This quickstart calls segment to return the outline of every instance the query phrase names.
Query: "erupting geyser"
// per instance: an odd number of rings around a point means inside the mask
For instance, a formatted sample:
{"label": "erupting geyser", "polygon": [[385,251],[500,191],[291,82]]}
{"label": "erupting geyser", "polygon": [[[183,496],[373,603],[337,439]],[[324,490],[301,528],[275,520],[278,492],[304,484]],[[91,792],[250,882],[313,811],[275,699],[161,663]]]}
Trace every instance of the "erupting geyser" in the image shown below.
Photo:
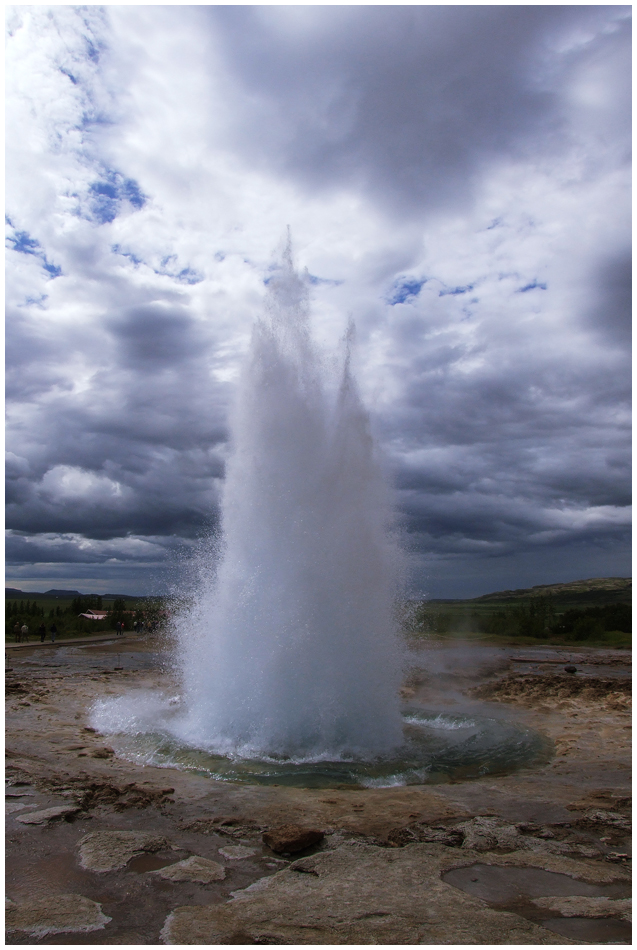
{"label": "erupting geyser", "polygon": [[347,335],[342,376],[336,397],[331,397],[322,361],[310,335],[307,284],[294,270],[289,243],[279,272],[269,283],[265,317],[256,322],[231,424],[232,449],[227,468],[222,507],[222,539],[211,546],[211,566],[204,566],[194,604],[177,619],[183,689],[179,734],[183,740],[216,753],[244,757],[281,757],[305,760],[382,756],[403,742],[399,704],[400,656],[392,608],[396,591],[398,552],[391,535],[391,511],[386,486],[376,460],[367,416],[350,369],[351,330]]}
{"label": "erupting geyser", "polygon": [[398,694],[403,656],[393,611],[401,559],[393,535],[389,494],[377,463],[367,415],[360,401],[350,367],[351,330],[347,333],[340,384],[333,385],[310,335],[306,282],[294,271],[289,244],[279,274],[270,281],[265,316],[255,324],[231,424],[231,449],[223,495],[221,533],[200,553],[198,582],[189,606],[174,616],[181,695],[171,697],[160,690],[138,690],[95,701],[90,724],[108,738],[118,755],[148,764],[195,769],[218,779],[322,787],[343,783],[377,787],[464,779],[514,769],[546,758],[550,751],[545,740],[530,730],[483,716],[450,715],[417,707],[400,710]]}

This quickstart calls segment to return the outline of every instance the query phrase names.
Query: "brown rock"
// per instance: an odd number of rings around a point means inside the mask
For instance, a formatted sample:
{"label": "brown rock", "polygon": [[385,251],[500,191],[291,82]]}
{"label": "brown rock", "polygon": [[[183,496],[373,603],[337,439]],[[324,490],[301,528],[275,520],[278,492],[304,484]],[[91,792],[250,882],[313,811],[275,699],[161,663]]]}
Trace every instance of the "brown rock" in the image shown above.
{"label": "brown rock", "polygon": [[262,835],[263,842],[274,851],[278,853],[294,853],[305,849],[321,841],[324,837],[324,832],[319,830],[307,828],[299,825],[291,824],[286,824],[271,829]]}
{"label": "brown rock", "polygon": [[36,938],[41,938],[54,934],[78,932],[89,932],[101,929],[112,919],[102,913],[100,904],[78,894],[59,894],[46,898],[8,904],[6,910],[6,925],[9,932],[24,932]]}

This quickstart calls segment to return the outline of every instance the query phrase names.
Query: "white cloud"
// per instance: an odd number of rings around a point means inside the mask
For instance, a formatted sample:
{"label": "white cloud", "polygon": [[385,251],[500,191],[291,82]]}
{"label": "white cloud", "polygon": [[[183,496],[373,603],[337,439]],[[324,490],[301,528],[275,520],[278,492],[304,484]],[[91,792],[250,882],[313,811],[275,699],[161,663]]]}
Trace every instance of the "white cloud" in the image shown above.
{"label": "white cloud", "polygon": [[[8,19],[7,65],[8,361],[8,524],[26,537],[64,536],[72,546],[136,537],[190,537],[215,517],[226,449],[226,416],[242,354],[285,226],[291,224],[299,264],[312,274],[315,333],[328,352],[337,345],[350,313],[358,324],[357,374],[395,477],[406,523],[423,550],[480,558],[481,552],[516,551],[595,535],[606,544],[628,502],[626,261],[629,245],[626,9],[620,8],[222,8],[120,7],[14,7]],[[591,547],[591,573],[603,573],[604,553]],[[597,512],[584,526],[568,512]],[[546,511],[562,512],[560,522],[546,521]]]}

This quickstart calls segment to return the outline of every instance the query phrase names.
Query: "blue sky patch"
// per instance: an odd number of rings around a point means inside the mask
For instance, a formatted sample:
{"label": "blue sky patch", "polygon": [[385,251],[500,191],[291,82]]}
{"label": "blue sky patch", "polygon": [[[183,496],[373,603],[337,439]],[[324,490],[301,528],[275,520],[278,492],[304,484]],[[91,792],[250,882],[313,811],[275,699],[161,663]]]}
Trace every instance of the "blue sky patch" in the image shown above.
{"label": "blue sky patch", "polygon": [[137,257],[133,252],[123,250],[117,243],[111,246],[112,252],[128,259],[136,266],[143,263],[142,259]]}
{"label": "blue sky patch", "polygon": [[138,183],[132,179],[125,178],[118,172],[108,169],[99,180],[92,183],[89,188],[89,193],[91,197],[91,210],[93,218],[101,224],[110,223],[117,217],[121,210],[123,202],[128,202],[135,210],[140,210],[146,203],[146,197],[142,192]]}
{"label": "blue sky patch", "polygon": [[64,75],[71,81],[73,85],[78,85],[78,79],[69,71],[61,67],[60,68],[60,72]]}
{"label": "blue sky patch", "polygon": [[204,276],[189,266],[177,270],[178,262],[177,255],[172,254],[165,257],[161,260],[159,269],[153,270],[157,275],[168,276],[182,283],[193,285],[200,283],[204,280]]}
{"label": "blue sky patch", "polygon": [[520,293],[525,293],[532,290],[537,289],[546,290],[548,284],[539,282],[535,278],[532,282],[520,288],[515,292]]}
{"label": "blue sky patch", "polygon": [[454,288],[446,288],[438,292],[440,297],[448,295],[460,295],[468,292],[474,289],[475,285],[471,284],[471,285],[462,286],[458,286]]}
{"label": "blue sky patch", "polygon": [[42,307],[44,303],[48,298],[49,294],[43,294],[35,299],[35,297],[27,296],[24,304],[18,304],[18,306],[29,306],[36,305]]}
{"label": "blue sky patch", "polygon": [[[7,235],[6,242],[6,246],[19,253],[30,255],[39,258],[42,262],[42,266],[52,279],[61,275],[63,271],[61,267],[50,262],[45,253],[38,240],[32,237],[25,231],[19,231],[14,229],[14,233]],[[12,223],[7,216],[6,220],[9,225],[13,227]]]}
{"label": "blue sky patch", "polygon": [[186,267],[177,274],[175,276],[178,281],[192,285],[199,283],[203,281],[203,276],[193,269],[189,267]]}
{"label": "blue sky patch", "polygon": [[411,298],[415,298],[419,293],[423,285],[427,282],[427,277],[420,280],[413,278],[404,278],[395,281],[393,292],[388,299],[389,304],[393,306],[397,304],[406,302]]}

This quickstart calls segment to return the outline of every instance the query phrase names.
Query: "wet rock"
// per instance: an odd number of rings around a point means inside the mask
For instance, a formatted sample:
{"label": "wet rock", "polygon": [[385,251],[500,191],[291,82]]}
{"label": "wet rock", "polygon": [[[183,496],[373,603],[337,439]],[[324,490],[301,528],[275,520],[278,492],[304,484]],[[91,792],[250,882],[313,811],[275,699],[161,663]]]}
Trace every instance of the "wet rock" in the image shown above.
{"label": "wet rock", "polygon": [[78,894],[59,894],[47,898],[6,904],[6,927],[9,932],[24,932],[36,938],[40,938],[54,934],[77,932],[84,933],[101,929],[113,919],[102,913],[100,904]]}
{"label": "wet rock", "polygon": [[251,848],[239,845],[234,846],[230,845],[223,848],[219,849],[219,853],[229,860],[241,860],[252,856],[257,853],[256,849]]}
{"label": "wet rock", "polygon": [[480,816],[454,826],[456,831],[464,833],[463,848],[482,852],[498,850],[503,851],[513,851],[519,849],[523,843],[519,832],[516,826],[498,818]]}
{"label": "wet rock", "polygon": [[107,758],[111,758],[114,754],[114,750],[109,747],[103,747],[95,750],[90,754],[94,758],[100,758],[104,759]]}
{"label": "wet rock", "polygon": [[243,816],[217,816],[213,818],[201,818],[188,822],[183,825],[184,830],[190,830],[200,834],[208,835],[212,834],[221,835],[237,839],[248,838],[256,835],[267,827]]}
{"label": "wet rock", "polygon": [[464,832],[453,827],[441,826],[434,827],[418,824],[414,826],[392,829],[387,835],[385,839],[377,839],[375,843],[397,847],[401,847],[407,844],[421,842],[439,843],[449,847],[460,847],[464,840]]}
{"label": "wet rock", "polygon": [[79,843],[80,865],[85,869],[101,873],[125,867],[130,859],[144,852],[155,852],[167,846],[167,842],[164,837],[143,832],[123,831],[103,831],[89,833],[82,838]]}
{"label": "wet rock", "polygon": [[[282,944],[420,944],[437,945],[460,944],[571,944],[568,940],[510,912],[492,910],[482,901],[445,883],[440,877],[443,868],[458,864],[459,854],[436,845],[416,844],[394,849],[350,842],[335,850],[320,853],[293,863],[286,869],[233,894],[234,899],[224,905],[178,907],[168,916],[160,936],[165,944],[187,944],[273,943]],[[462,854],[462,861],[475,859],[475,853]]]}
{"label": "wet rock", "polygon": [[576,667],[571,665],[568,665],[564,667],[564,671],[570,674],[574,674],[578,671]]}
{"label": "wet rock", "polygon": [[173,801],[169,797],[175,790],[171,787],[157,788],[153,786],[139,783],[131,783],[121,786],[99,780],[89,781],[76,780],[73,787],[79,804],[84,811],[99,805],[112,804],[118,812],[133,808],[145,808],[151,806],[159,807],[167,801]]}
{"label": "wet rock", "polygon": [[225,879],[225,868],[219,863],[197,856],[192,856],[179,862],[148,873],[173,882],[190,882],[206,884]]}
{"label": "wet rock", "polygon": [[576,820],[575,825],[583,827],[605,827],[611,829],[616,829],[623,832],[630,833],[632,828],[632,820],[618,813],[604,810],[593,810],[587,812]]}
{"label": "wet rock", "polygon": [[61,806],[56,806],[37,811],[31,812],[25,815],[16,816],[16,821],[26,824],[44,824],[50,821],[61,819],[67,820],[79,813],[80,808],[73,805],[63,805]]}
{"label": "wet rock", "polygon": [[269,848],[277,853],[294,853],[305,849],[320,842],[324,837],[324,832],[319,830],[307,828],[299,825],[286,824],[271,829],[262,835],[262,840]]}
{"label": "wet rock", "polygon": [[630,899],[611,899],[603,897],[572,896],[574,897],[544,897],[532,899],[532,903],[536,906],[559,914],[564,917],[609,917],[616,916],[629,921],[631,920],[631,909],[632,903]]}

